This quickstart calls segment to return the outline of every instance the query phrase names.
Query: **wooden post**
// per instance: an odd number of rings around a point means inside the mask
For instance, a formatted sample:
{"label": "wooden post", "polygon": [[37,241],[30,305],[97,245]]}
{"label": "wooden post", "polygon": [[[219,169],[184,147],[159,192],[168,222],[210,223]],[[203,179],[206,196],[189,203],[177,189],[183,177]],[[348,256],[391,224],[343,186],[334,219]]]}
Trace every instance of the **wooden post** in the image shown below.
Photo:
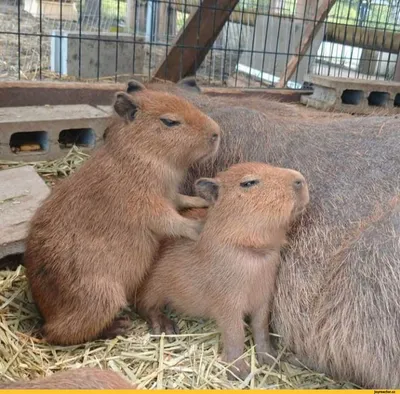
{"label": "wooden post", "polygon": [[133,32],[135,28],[136,18],[136,1],[138,0],[127,0],[127,9],[126,14],[127,28],[129,32]]}
{"label": "wooden post", "polygon": [[399,51],[396,64],[394,76],[394,81],[396,82],[400,82],[400,51]]}
{"label": "wooden post", "polygon": [[178,82],[181,78],[194,74],[196,70],[201,64],[216,38],[221,31],[225,23],[229,18],[232,12],[239,0],[203,0],[202,4],[191,16],[188,21],[185,29],[179,35],[170,49],[166,57],[162,60],[155,73],[153,78],[169,80],[173,82]]}
{"label": "wooden post", "polygon": [[280,81],[276,85],[277,88],[282,88],[286,86],[287,80],[288,82],[295,72],[298,65],[306,53],[310,46],[313,38],[317,33],[323,22],[326,18],[329,12],[337,0],[322,0],[322,4],[318,8],[315,20],[315,23],[313,22],[308,23],[304,30],[304,37],[294,52],[297,55],[293,55],[287,65],[286,69],[282,72],[280,76]]}

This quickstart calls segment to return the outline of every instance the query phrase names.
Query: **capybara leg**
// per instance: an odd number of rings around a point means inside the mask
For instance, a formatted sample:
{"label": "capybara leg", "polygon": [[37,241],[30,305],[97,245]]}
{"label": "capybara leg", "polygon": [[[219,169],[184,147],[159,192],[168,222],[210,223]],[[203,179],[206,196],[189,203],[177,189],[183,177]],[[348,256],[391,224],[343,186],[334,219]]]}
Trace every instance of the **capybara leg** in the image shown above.
{"label": "capybara leg", "polygon": [[72,298],[70,302],[69,306],[59,305],[60,311],[57,316],[50,318],[46,317],[46,322],[44,326],[44,332],[46,341],[53,344],[64,345],[74,345],[98,339],[100,335],[107,327],[111,325],[119,311],[127,304],[125,294],[118,284],[110,282],[102,288],[98,282],[97,287],[93,288],[92,283],[88,284],[83,297],[80,293],[78,298]]}
{"label": "capybara leg", "polygon": [[266,364],[271,365],[273,364],[277,356],[277,352],[273,347],[270,340],[269,335],[269,307],[260,308],[260,309],[252,315],[251,322],[251,326],[256,347],[256,351],[257,359],[260,365]]}
{"label": "capybara leg", "polygon": [[198,239],[204,225],[203,221],[197,220],[189,219],[182,216],[172,207],[168,207],[162,212],[158,215],[154,214],[154,222],[152,228],[152,230],[160,236],[177,238],[181,237],[188,238],[195,241]]}
{"label": "capybara leg", "polygon": [[179,194],[177,196],[177,209],[198,208],[204,208],[209,207],[210,203],[201,197],[195,196],[196,197]]}
{"label": "capybara leg", "polygon": [[112,339],[118,336],[120,336],[125,335],[128,330],[131,326],[131,324],[130,320],[124,317],[119,317],[121,318],[116,318],[111,324],[110,326],[103,330],[99,336],[99,339]]}
{"label": "capybara leg", "polygon": [[222,360],[232,365],[228,373],[228,377],[230,380],[235,379],[238,377],[243,380],[247,377],[250,372],[250,368],[246,363],[244,359],[238,359],[243,355],[245,338],[245,333],[243,320],[241,316],[233,317],[231,316],[228,318],[217,319],[217,323],[222,330],[223,350]]}

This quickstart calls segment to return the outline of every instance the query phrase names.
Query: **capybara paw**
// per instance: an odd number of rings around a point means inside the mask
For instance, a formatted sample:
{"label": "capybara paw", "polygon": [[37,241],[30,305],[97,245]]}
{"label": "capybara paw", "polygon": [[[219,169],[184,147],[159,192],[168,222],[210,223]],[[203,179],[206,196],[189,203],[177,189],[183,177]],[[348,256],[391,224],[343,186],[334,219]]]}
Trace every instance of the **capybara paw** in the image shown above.
{"label": "capybara paw", "polygon": [[242,380],[245,380],[248,375],[250,374],[251,370],[250,368],[244,360],[239,360],[232,365],[231,365],[227,371],[227,378],[230,380],[237,380],[238,378]]}
{"label": "capybara paw", "polygon": [[[160,335],[163,333],[167,335],[178,335],[179,333],[179,329],[176,323],[163,314],[161,314],[156,317],[152,318],[149,322],[151,333],[154,335]],[[173,338],[168,338],[169,341],[172,341]]]}
{"label": "capybara paw", "polygon": [[204,226],[204,222],[203,222],[199,220],[191,220],[190,226],[186,234],[186,237],[194,241],[197,241]]}
{"label": "capybara paw", "polygon": [[278,353],[274,350],[272,350],[267,353],[262,353],[264,352],[257,353],[256,358],[257,356],[257,360],[260,366],[263,365],[269,365],[269,366],[273,365],[276,360],[277,354]]}
{"label": "capybara paw", "polygon": [[287,362],[294,366],[302,368],[304,368],[304,365],[297,359],[295,355],[291,354],[289,355],[284,355],[286,356],[282,357],[282,361]]}
{"label": "capybara paw", "polygon": [[101,334],[99,338],[102,339],[112,339],[118,336],[124,335],[131,326],[131,322],[126,318],[122,317],[120,318],[116,318],[109,327],[106,328]]}
{"label": "capybara paw", "polygon": [[210,206],[210,203],[206,200],[200,197],[193,197],[193,201],[192,199],[193,204],[192,207],[195,208],[206,208]]}

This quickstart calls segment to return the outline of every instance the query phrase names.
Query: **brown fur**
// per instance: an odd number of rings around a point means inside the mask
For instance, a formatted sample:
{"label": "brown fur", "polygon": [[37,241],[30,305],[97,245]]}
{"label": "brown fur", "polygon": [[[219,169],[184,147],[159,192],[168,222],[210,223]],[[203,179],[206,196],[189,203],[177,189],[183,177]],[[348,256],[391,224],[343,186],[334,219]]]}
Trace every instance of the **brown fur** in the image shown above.
{"label": "brown fur", "polygon": [[[235,361],[243,354],[245,337],[243,318],[247,315],[251,316],[258,360],[261,364],[271,362],[275,352],[270,343],[268,334],[269,314],[280,257],[280,248],[285,242],[286,231],[294,219],[303,211],[309,200],[307,185],[302,175],[296,171],[276,168],[260,163],[243,163],[230,168],[213,179],[202,178],[195,183],[200,196],[212,202],[216,200],[215,205],[208,210],[206,223],[198,241],[183,239],[168,242],[163,248],[161,255],[150,272],[149,277],[138,293],[137,302],[139,312],[147,317],[156,334],[163,330],[170,334],[176,330],[161,313],[161,308],[167,303],[179,311],[190,315],[214,318],[222,331],[224,360],[229,363],[235,362],[240,377],[246,376],[250,371],[243,360]],[[198,209],[186,215],[203,219],[205,214]],[[255,181],[260,183],[246,188],[242,182]]]}
{"label": "brown fur", "polygon": [[0,382],[0,390],[5,390],[28,389],[37,390],[50,389],[54,390],[59,389],[82,389],[87,390],[104,389],[108,390],[121,389],[135,389],[138,387],[130,383],[115,372],[108,370],[103,370],[96,368],[83,368],[79,369],[57,372],[50,376],[44,378],[40,378],[30,381],[21,381],[5,383]]}
{"label": "brown fur", "polygon": [[[292,232],[290,246],[285,252],[279,273],[273,312],[273,327],[283,338],[283,342],[306,365],[341,380],[349,380],[366,388],[400,388],[400,375],[398,371],[400,348],[400,236],[400,211],[398,203],[394,207],[389,204],[400,192],[399,118],[393,117],[366,117],[335,120],[330,118],[322,124],[293,119],[293,110],[286,105],[287,116],[276,120],[276,103],[264,100],[255,108],[264,107],[263,113],[250,108],[243,99],[238,106],[223,107],[226,103],[219,98],[211,99],[191,90],[191,98],[185,94],[193,103],[201,102],[201,108],[220,125],[223,132],[220,148],[216,157],[192,168],[182,190],[193,193],[193,181],[200,177],[211,177],[233,164],[245,161],[259,161],[299,170],[307,178],[313,198],[301,225]],[[383,215],[376,220],[374,212],[379,209]]]}
{"label": "brown fur", "polygon": [[[118,312],[129,302],[151,263],[160,239],[166,236],[197,238],[202,226],[200,222],[185,218],[178,214],[177,208],[208,206],[206,201],[198,197],[189,197],[178,194],[177,189],[188,167],[193,163],[215,153],[218,147],[219,128],[216,123],[182,98],[164,93],[150,91],[137,83],[137,90],[130,95],[121,92],[117,95],[114,106],[117,114],[108,132],[110,137],[76,173],[58,185],[34,216],[26,245],[25,264],[33,297],[45,321],[44,334],[48,342],[60,344],[76,344],[98,338],[109,338],[124,332],[129,323],[121,319],[114,320]],[[167,119],[181,123],[170,127],[164,124]]]}

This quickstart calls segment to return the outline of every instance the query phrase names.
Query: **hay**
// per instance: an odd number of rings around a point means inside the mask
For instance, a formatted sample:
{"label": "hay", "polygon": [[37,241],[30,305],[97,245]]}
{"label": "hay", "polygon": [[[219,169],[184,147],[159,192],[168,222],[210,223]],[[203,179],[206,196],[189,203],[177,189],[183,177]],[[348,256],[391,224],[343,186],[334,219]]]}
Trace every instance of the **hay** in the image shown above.
{"label": "hay", "polygon": [[36,337],[41,324],[38,314],[30,295],[23,268],[21,265],[16,271],[0,271],[0,381],[9,381],[23,379],[32,379],[39,376],[46,376],[57,371],[78,368],[86,366],[95,366],[120,372],[128,379],[139,384],[139,388],[174,388],[178,389],[199,388],[217,389],[240,388],[318,388],[329,389],[354,388],[349,384],[337,383],[325,376],[306,369],[297,368],[282,362],[275,371],[257,365],[250,333],[248,332],[246,357],[252,368],[252,374],[243,382],[231,382],[227,380],[225,373],[226,366],[219,361],[219,332],[213,322],[190,319],[179,319],[179,325],[182,335],[176,336],[170,343],[164,336],[156,337],[148,334],[146,324],[127,309],[124,313],[132,318],[132,327],[127,336],[105,341],[97,341],[78,346],[61,347],[48,345]]}
{"label": "hay", "polygon": [[[292,366],[284,362],[278,362],[275,369],[257,364],[254,351],[254,345],[249,330],[247,334],[245,356],[252,369],[250,376],[244,381],[230,382],[226,376],[227,365],[220,362],[220,334],[214,322],[185,318],[178,319],[181,335],[175,336],[170,343],[165,336],[158,337],[150,335],[146,324],[128,308],[122,313],[131,318],[132,326],[126,336],[104,341],[95,341],[79,346],[60,347],[48,345],[39,339],[38,332],[41,326],[40,318],[29,292],[23,266],[19,266],[15,271],[6,270],[0,271],[0,380],[5,382],[23,379],[32,379],[59,371],[78,368],[87,366],[115,370],[131,381],[138,384],[139,388],[154,389],[166,388],[181,389],[197,388],[202,389],[256,388],[271,389],[335,389],[358,388],[353,384],[336,382],[322,374]],[[31,164],[43,178],[64,177],[75,171],[89,156],[74,146],[65,158],[49,162],[26,163],[6,161],[0,161],[0,169]]]}

